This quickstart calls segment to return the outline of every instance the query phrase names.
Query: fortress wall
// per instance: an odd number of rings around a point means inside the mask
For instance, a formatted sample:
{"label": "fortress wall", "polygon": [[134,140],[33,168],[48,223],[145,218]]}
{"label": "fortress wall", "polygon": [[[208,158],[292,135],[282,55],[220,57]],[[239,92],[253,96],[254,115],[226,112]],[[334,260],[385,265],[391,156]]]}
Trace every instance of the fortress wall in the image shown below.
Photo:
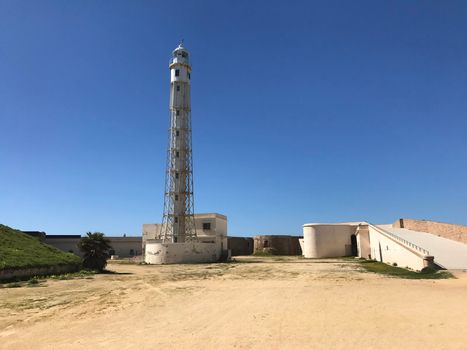
{"label": "fortress wall", "polygon": [[427,220],[405,219],[406,218],[397,220],[393,223],[393,227],[398,228],[405,228],[410,230],[430,233],[438,236],[456,241],[467,244],[467,226],[463,225],[445,223]]}
{"label": "fortress wall", "polygon": [[253,238],[249,237],[228,237],[228,247],[231,251],[231,255],[234,256],[249,255],[253,254],[253,250],[254,242]]}
{"label": "fortress wall", "polygon": [[300,255],[302,254],[299,241],[300,237],[296,236],[282,235],[261,235],[253,237],[254,245],[253,249],[254,253],[258,253],[263,252],[267,250],[271,250],[275,255],[283,255],[287,256]]}

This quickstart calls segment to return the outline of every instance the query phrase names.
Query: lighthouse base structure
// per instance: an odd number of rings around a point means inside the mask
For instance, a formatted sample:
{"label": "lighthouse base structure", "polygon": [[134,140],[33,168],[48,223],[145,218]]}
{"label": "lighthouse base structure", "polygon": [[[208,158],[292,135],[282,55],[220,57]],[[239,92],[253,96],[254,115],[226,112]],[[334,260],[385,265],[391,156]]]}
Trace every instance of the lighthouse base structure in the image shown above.
{"label": "lighthouse base structure", "polygon": [[160,240],[149,240],[146,242],[145,255],[145,263],[150,264],[170,264],[193,263],[202,263],[217,262],[221,257],[216,243],[196,242],[172,243],[164,243]]}

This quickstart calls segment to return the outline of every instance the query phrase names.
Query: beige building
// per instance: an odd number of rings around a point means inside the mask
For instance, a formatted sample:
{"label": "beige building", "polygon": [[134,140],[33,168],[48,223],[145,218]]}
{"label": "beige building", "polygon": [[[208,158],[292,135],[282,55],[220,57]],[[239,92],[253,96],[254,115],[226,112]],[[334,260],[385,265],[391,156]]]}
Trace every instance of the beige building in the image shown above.
{"label": "beige building", "polygon": [[[109,241],[112,248],[110,252],[111,255],[115,255],[121,258],[133,257],[142,255],[142,238],[138,236],[124,236],[120,237],[112,236],[105,236]],[[41,235],[34,234],[37,232],[26,231],[25,233],[38,237],[43,243],[47,244],[63,251],[73,253],[79,256],[83,255],[78,247],[78,243],[81,239],[81,235],[48,235],[40,231]]]}
{"label": "beige building", "polygon": [[[209,255],[216,255],[215,261],[223,257],[227,256],[228,252],[227,237],[227,217],[224,215],[216,213],[205,213],[203,214],[195,214],[194,217],[197,237],[199,243],[210,243],[211,245],[207,249],[208,245],[200,245],[200,250],[204,251]],[[146,255],[146,243],[157,244],[157,250],[164,250],[166,255],[172,248],[164,247],[160,246],[161,242],[159,239],[162,226],[161,224],[143,224],[142,241],[142,247],[143,255]],[[184,253],[186,247],[174,243],[170,246],[176,251],[179,256]],[[197,249],[190,246],[190,249]]]}

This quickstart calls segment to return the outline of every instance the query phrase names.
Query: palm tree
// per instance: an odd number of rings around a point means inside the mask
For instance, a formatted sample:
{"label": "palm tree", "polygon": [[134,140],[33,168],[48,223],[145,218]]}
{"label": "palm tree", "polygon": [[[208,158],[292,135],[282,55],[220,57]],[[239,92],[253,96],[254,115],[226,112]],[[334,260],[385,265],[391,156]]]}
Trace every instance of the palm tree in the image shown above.
{"label": "palm tree", "polygon": [[81,238],[78,244],[78,248],[84,253],[83,262],[84,267],[102,272],[107,264],[107,260],[109,256],[109,251],[111,248],[109,240],[105,238],[103,233],[97,232],[92,233],[87,231],[86,237]]}

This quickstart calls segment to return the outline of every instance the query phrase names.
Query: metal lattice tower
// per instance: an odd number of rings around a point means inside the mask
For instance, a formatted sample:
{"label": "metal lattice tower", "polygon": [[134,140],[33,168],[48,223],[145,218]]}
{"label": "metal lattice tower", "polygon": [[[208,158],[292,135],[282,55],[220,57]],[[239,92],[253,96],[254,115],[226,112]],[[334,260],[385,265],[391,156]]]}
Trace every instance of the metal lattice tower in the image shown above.
{"label": "metal lattice tower", "polygon": [[190,91],[191,66],[189,62],[189,54],[181,42],[173,52],[169,67],[171,76],[170,91],[170,121],[168,141],[163,220],[159,238],[165,242],[180,242],[197,240],[194,218],[193,173],[191,131],[191,114]]}

